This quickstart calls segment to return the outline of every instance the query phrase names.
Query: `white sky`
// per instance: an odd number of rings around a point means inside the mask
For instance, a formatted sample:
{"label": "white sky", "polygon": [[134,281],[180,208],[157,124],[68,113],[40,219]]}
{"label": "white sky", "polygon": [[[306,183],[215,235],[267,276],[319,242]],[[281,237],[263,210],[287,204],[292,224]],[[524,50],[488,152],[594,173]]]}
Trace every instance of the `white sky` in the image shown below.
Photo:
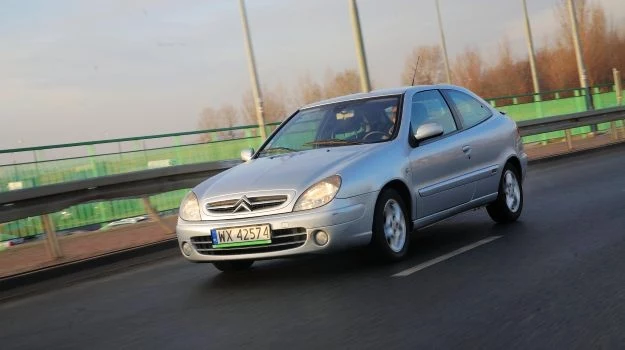
{"label": "white sky", "polygon": [[[206,106],[216,107],[225,102],[239,104],[242,93],[250,87],[237,0],[0,0],[0,149],[191,130],[196,129],[199,112]],[[247,0],[250,24],[261,83],[271,87],[281,84],[289,89],[306,73],[321,80],[328,69],[357,68],[347,0]],[[399,85],[405,58],[414,46],[439,44],[434,0],[358,0],[371,78],[376,89]],[[477,46],[486,57],[494,52],[501,39],[507,35],[517,55],[525,54],[521,0],[440,0],[448,48],[451,57],[468,45]],[[554,27],[554,5],[558,0],[527,0],[536,42],[540,47]],[[594,0],[602,3],[616,24],[625,19],[625,0]]]}

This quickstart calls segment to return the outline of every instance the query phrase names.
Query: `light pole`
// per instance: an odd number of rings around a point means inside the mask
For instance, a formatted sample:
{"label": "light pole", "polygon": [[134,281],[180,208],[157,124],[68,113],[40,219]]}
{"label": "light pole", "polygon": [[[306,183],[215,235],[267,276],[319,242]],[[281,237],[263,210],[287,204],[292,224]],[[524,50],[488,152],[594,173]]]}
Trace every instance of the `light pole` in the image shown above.
{"label": "light pole", "polygon": [[536,63],[535,53],[530,23],[527,8],[526,0],[522,0],[522,4],[524,12],[525,25],[526,39],[531,72],[533,84],[534,92],[540,99],[540,87],[537,70]]}
{"label": "light pole", "polygon": [[[588,86],[586,69],[585,67],[582,50],[577,20],[575,5],[572,0],[567,0],[571,26],[574,47],[577,63],[580,82],[580,86],[584,89],[585,93],[586,102],[586,106],[589,111],[594,109],[592,100],[592,96],[590,94],[590,90]],[[593,124],[593,132],[595,128]]]}
{"label": "light pole", "polygon": [[253,97],[256,110],[257,121],[261,138],[264,142],[266,135],[262,96],[257,73],[253,49],[250,36],[246,10],[245,7],[245,0],[239,0],[240,9],[246,49],[248,61],[248,66],[250,73]]}
{"label": "light pole", "polygon": [[350,10],[353,34],[356,47],[356,52],[358,60],[360,76],[360,83],[362,92],[367,92],[371,91],[371,86],[368,71],[366,56],[364,48],[363,40],[360,23],[357,5],[356,0],[348,0],[350,6]]}
{"label": "light pole", "polygon": [[448,57],[446,45],[445,35],[444,34],[439,4],[439,0],[435,0],[436,7],[438,20],[439,30],[440,34],[442,51],[443,51],[444,61],[447,79],[447,83],[450,84],[452,83],[451,74]]}

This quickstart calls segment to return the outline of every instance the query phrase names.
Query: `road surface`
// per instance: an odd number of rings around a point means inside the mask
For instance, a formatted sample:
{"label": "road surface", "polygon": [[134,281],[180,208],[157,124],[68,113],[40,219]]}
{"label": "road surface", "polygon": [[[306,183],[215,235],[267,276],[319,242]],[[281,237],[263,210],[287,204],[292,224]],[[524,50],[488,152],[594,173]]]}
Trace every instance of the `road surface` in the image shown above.
{"label": "road surface", "polygon": [[254,270],[237,275],[221,275],[209,264],[191,264],[178,257],[10,302],[0,304],[0,348],[5,349],[298,349],[557,349],[623,348],[625,341],[625,146],[532,166],[525,187],[525,209],[520,222],[510,226],[494,226],[484,210],[469,212],[424,230],[415,237],[409,259],[397,265],[378,265],[358,250],[339,255],[256,263]]}

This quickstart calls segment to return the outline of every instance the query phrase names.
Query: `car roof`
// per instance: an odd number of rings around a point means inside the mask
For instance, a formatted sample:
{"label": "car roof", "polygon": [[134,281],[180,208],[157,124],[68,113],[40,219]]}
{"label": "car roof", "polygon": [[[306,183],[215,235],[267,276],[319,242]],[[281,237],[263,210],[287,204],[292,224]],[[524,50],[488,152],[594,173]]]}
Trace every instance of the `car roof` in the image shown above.
{"label": "car roof", "polygon": [[306,109],[329,104],[347,101],[379,97],[397,95],[404,94],[409,91],[418,91],[432,89],[439,89],[443,88],[448,89],[463,89],[457,86],[446,84],[438,84],[434,85],[423,85],[407,86],[385,89],[374,90],[366,93],[356,93],[332,98],[312,103],[299,108],[302,109]]}

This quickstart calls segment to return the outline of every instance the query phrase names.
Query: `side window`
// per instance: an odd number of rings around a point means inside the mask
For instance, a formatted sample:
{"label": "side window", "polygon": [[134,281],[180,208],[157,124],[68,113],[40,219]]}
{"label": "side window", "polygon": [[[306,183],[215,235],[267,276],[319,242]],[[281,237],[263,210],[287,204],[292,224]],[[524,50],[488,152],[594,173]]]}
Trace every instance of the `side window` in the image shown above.
{"label": "side window", "polygon": [[471,96],[459,91],[451,90],[446,90],[446,92],[459,112],[464,124],[464,128],[469,128],[481,122],[491,116],[492,114],[490,110],[480,102]]}
{"label": "side window", "polygon": [[411,122],[413,133],[421,125],[430,122],[436,122],[442,126],[445,134],[458,130],[452,114],[446,102],[441,94],[438,90],[430,90],[417,93],[412,97]]}

